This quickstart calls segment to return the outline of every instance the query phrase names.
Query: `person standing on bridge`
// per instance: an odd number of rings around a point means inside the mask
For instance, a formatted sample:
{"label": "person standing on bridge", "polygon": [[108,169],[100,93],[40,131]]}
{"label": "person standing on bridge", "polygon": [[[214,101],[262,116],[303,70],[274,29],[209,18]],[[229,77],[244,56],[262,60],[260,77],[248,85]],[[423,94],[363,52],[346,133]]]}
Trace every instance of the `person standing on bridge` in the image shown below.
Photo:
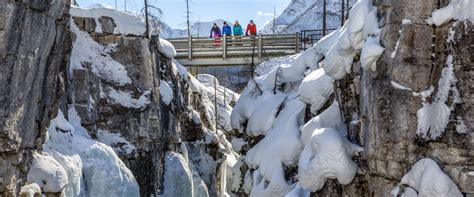
{"label": "person standing on bridge", "polygon": [[243,36],[243,31],[241,26],[237,20],[236,20],[234,25],[233,28],[234,37],[236,41],[236,45],[240,45],[242,34]]}
{"label": "person standing on bridge", "polygon": [[210,36],[211,38],[214,37],[214,42],[215,42],[214,46],[217,47],[221,46],[220,45],[221,30],[216,23],[214,23],[212,28],[211,29]]}
{"label": "person standing on bridge", "polygon": [[250,22],[247,26],[246,32],[246,36],[256,36],[257,34],[257,29],[256,24],[252,21],[254,20],[250,20]]}
{"label": "person standing on bridge", "polygon": [[223,29],[222,27],[223,34],[224,36],[228,36],[230,37],[232,35],[232,31],[230,26],[228,25],[226,21],[224,21],[223,24]]}

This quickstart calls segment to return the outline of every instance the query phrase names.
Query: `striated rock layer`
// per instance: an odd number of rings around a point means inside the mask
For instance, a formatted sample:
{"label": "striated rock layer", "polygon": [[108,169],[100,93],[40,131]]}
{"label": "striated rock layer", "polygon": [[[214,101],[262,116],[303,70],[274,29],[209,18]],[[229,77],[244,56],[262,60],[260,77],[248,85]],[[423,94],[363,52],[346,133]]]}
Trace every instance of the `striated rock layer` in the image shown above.
{"label": "striated rock layer", "polygon": [[9,196],[19,193],[20,187],[25,184],[27,172],[31,162],[32,154],[29,150],[40,149],[45,139],[45,134],[51,118],[56,116],[58,105],[58,100],[61,96],[64,84],[65,74],[71,43],[68,28],[69,21],[68,17],[69,1],[65,0],[55,1],[44,0],[40,1],[32,1],[22,0],[18,1],[6,0],[0,2],[0,144],[0,193]]}

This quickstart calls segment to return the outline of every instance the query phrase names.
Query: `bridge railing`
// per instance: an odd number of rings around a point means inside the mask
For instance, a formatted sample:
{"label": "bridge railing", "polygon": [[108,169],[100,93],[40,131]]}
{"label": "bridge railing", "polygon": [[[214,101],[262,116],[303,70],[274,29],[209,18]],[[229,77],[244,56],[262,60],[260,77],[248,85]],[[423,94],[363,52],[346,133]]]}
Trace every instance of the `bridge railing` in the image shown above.
{"label": "bridge railing", "polygon": [[294,34],[278,34],[272,35],[260,34],[254,37],[249,37],[247,36],[238,38],[229,36],[218,38],[201,37],[181,38],[176,38],[168,39],[174,46],[177,51],[177,55],[176,59],[188,59],[188,61],[198,58],[223,58],[221,59],[248,57],[254,56],[256,58],[261,59],[265,57],[274,57],[288,55],[298,53],[301,48],[299,32]]}
{"label": "bridge railing", "polygon": [[300,38],[301,46],[302,50],[305,50],[311,47],[321,39],[321,38],[335,30],[337,29],[326,29],[326,31],[324,31],[321,29],[316,29],[314,30],[302,30],[300,34],[301,35]]}

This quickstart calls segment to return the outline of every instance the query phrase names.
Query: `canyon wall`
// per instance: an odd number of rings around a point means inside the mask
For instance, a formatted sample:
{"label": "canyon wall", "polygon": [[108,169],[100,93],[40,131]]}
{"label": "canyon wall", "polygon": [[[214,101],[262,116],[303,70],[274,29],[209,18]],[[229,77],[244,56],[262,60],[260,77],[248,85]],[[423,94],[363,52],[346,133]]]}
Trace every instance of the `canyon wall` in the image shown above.
{"label": "canyon wall", "polygon": [[21,1],[6,0],[0,2],[0,113],[0,194],[15,195],[26,182],[26,177],[32,158],[31,150],[40,150],[45,140],[46,130],[49,125],[50,119],[56,116],[58,107],[58,101],[64,93],[64,88],[68,58],[71,41],[68,26],[69,20],[68,15],[69,1],[31,1],[27,0]]}

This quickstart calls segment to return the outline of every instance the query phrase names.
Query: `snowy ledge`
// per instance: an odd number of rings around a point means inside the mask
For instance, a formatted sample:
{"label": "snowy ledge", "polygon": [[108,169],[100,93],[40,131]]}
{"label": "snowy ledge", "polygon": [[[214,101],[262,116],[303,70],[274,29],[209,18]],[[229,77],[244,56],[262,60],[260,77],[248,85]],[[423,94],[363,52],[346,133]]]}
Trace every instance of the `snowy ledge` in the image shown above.
{"label": "snowy ledge", "polygon": [[145,20],[140,16],[105,7],[101,6],[94,6],[90,8],[82,8],[74,6],[71,6],[70,12],[71,16],[75,17],[94,18],[96,25],[95,33],[104,33],[104,24],[102,23],[103,17],[113,18],[113,24],[109,24],[113,26],[113,34],[134,35],[142,36],[145,32]]}

